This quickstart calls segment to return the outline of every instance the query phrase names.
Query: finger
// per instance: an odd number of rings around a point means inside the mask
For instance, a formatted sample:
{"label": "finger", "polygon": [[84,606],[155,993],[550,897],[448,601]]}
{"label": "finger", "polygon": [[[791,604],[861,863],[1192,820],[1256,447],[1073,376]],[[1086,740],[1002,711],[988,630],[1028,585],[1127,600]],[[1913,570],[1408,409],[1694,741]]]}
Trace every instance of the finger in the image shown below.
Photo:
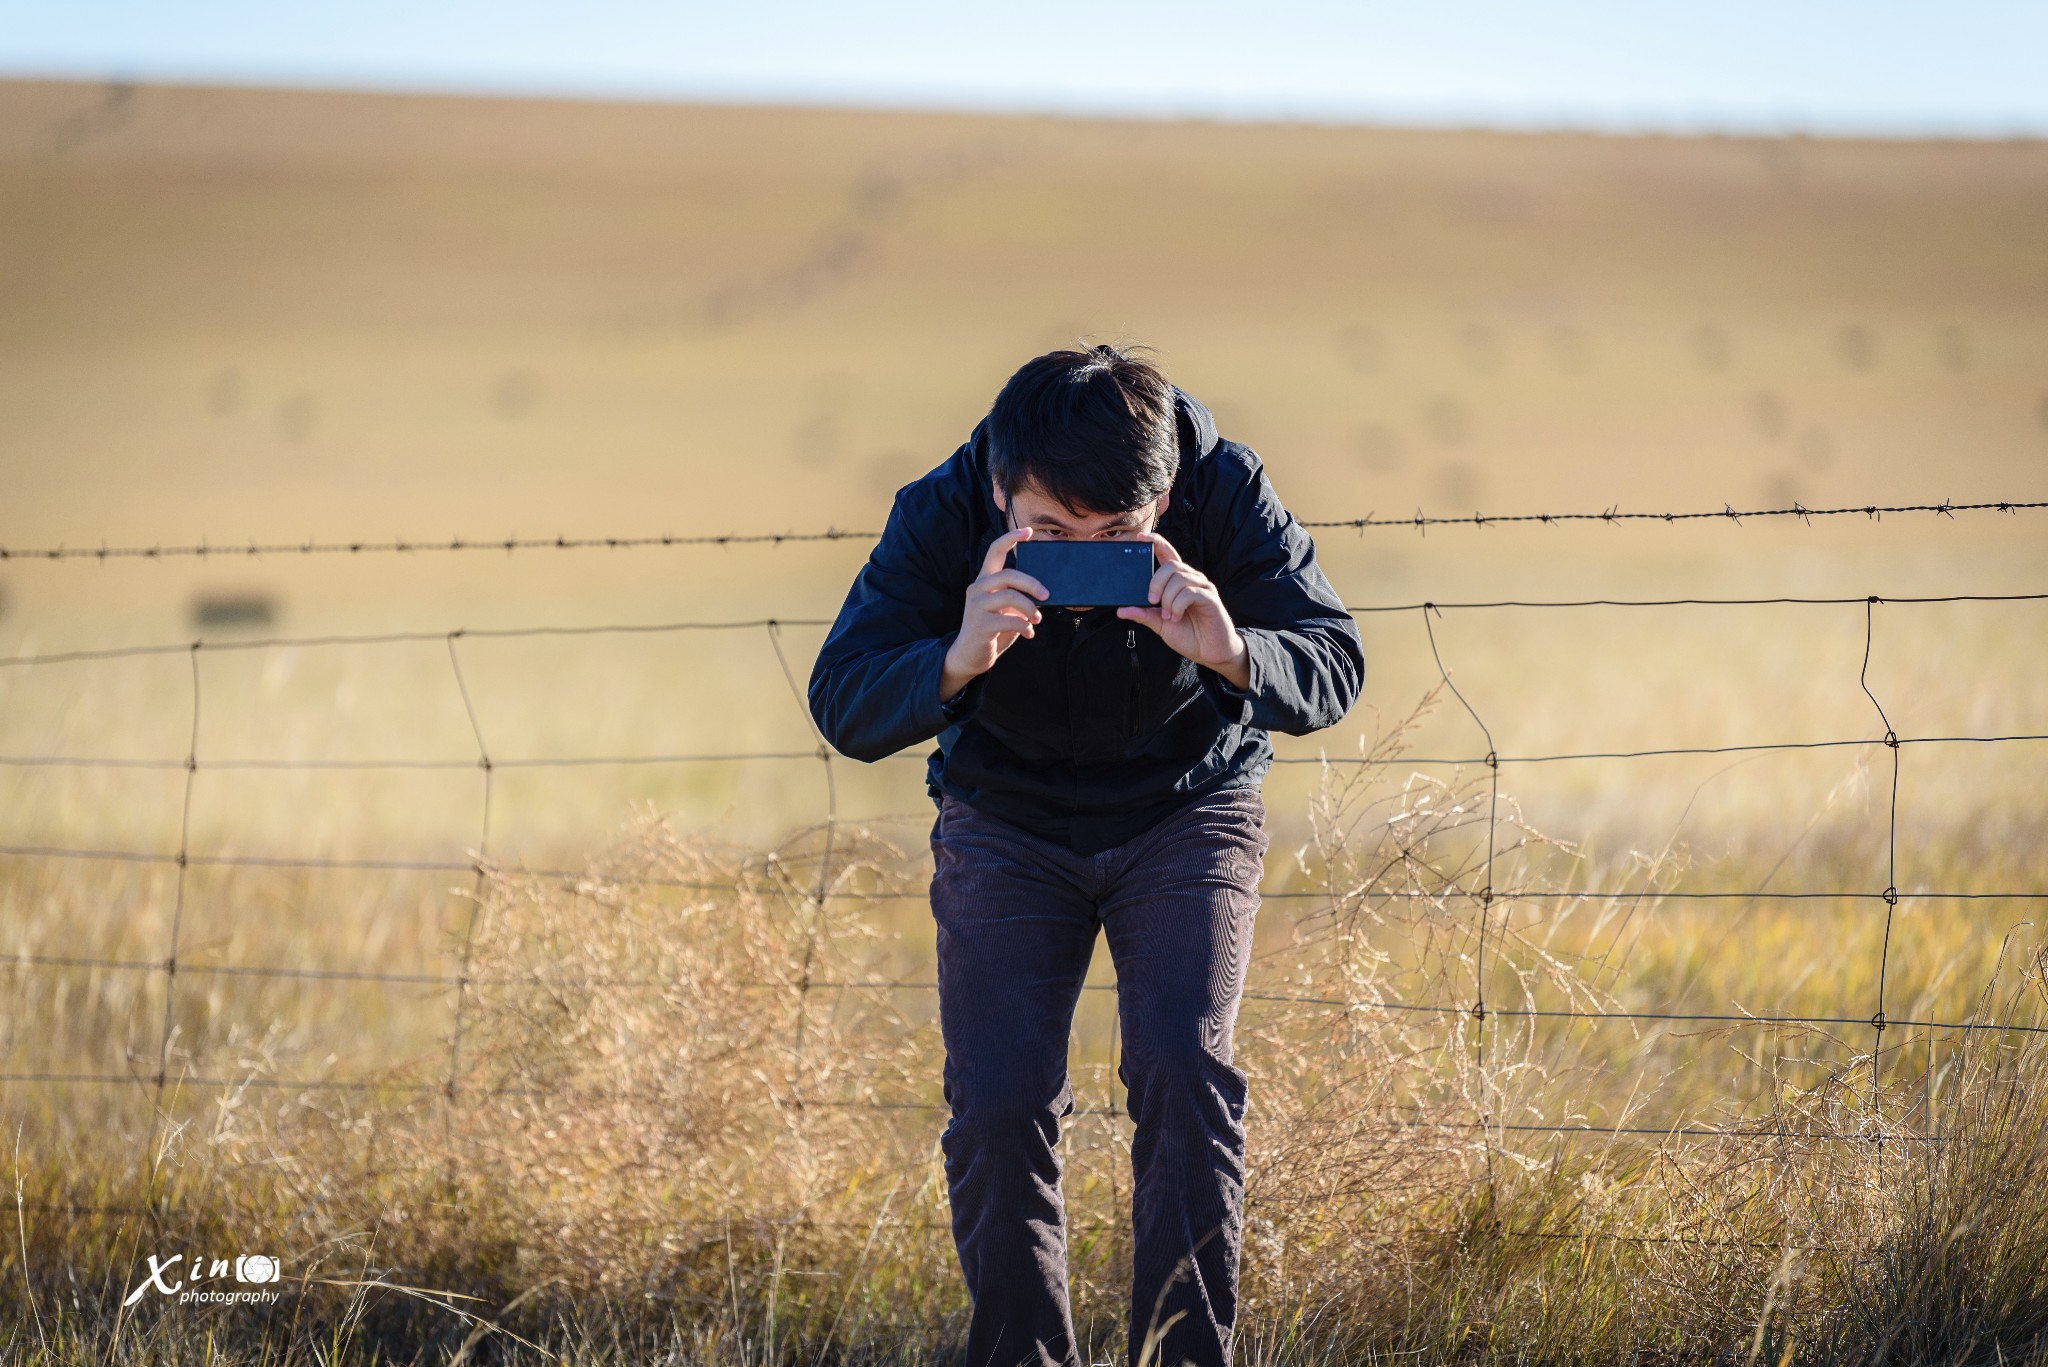
{"label": "finger", "polygon": [[1027,527],[1008,532],[996,538],[991,544],[984,560],[982,572],[984,577],[1004,568],[1004,561],[1010,551],[1017,543],[1029,539],[1034,529]]}
{"label": "finger", "polygon": [[998,588],[979,602],[982,608],[1004,614],[1019,617],[1028,622],[1035,623],[1042,620],[1042,611],[1038,604],[1017,590],[1009,588]]}
{"label": "finger", "polygon": [[1178,586],[1191,585],[1200,590],[1214,590],[1211,582],[1198,571],[1183,562],[1162,567],[1154,576],[1148,596],[1152,602],[1163,605],[1167,598],[1175,593]]}
{"label": "finger", "polygon": [[1160,611],[1154,607],[1124,606],[1118,608],[1117,615],[1124,620],[1137,622],[1146,626],[1156,634],[1161,632],[1162,628]]}
{"label": "finger", "polygon": [[1041,599],[1049,598],[1049,590],[1035,577],[1013,568],[1005,568],[986,575],[977,582],[977,586],[988,591],[1007,587],[1034,594]]}
{"label": "finger", "polygon": [[1144,533],[1146,539],[1153,543],[1155,555],[1163,562],[1170,564],[1185,564],[1184,558],[1163,536],[1156,532]]}
{"label": "finger", "polygon": [[1017,612],[1002,612],[994,615],[994,620],[988,624],[988,631],[993,639],[1000,641],[1020,635],[1033,635],[1036,625]]}
{"label": "finger", "polygon": [[1019,637],[1034,638],[1035,626],[1016,612],[996,613],[1000,625],[991,624],[990,638],[998,653],[1006,649]]}
{"label": "finger", "polygon": [[978,624],[978,633],[984,633],[990,636],[998,636],[1008,633],[1034,631],[1037,624],[1020,612],[1014,610],[994,613]]}
{"label": "finger", "polygon": [[1208,596],[1204,588],[1182,578],[1170,586],[1161,601],[1161,608],[1169,620],[1180,620],[1189,612],[1204,603]]}

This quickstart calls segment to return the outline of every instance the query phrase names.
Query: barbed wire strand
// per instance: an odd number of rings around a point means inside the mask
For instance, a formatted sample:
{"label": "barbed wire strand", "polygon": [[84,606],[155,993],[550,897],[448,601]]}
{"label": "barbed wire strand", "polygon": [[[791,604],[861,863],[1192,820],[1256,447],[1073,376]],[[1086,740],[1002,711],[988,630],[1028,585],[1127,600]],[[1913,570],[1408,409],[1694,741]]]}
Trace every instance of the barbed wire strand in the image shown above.
{"label": "barbed wire strand", "polygon": [[[175,544],[19,547],[0,546],[0,560],[44,561],[261,557],[265,556],[364,555],[465,552],[763,546],[819,542],[876,540],[879,532],[827,527],[823,530],[749,533],[473,538],[366,539],[211,543],[205,540]],[[1795,502],[1789,507],[1737,510],[1726,504],[1719,510],[1622,512],[1617,504],[1596,512],[1434,516],[1418,511],[1411,516],[1381,518],[1370,512],[1360,517],[1299,521],[1308,529],[1423,529],[1434,527],[1529,524],[1729,522],[1738,525],[1749,519],[1796,518],[1809,525],[1814,518],[1855,516],[1878,521],[1888,514],[1927,513],[1950,518],[1961,512],[1996,512],[2011,515],[2048,507],[2048,501],[2004,500],[1968,503],[1944,502],[1807,508]]]}
{"label": "barbed wire strand", "polygon": [[34,548],[0,546],[0,560],[35,561],[208,558],[281,556],[413,554],[433,552],[563,550],[762,545],[847,540],[875,540],[875,532],[829,528],[814,532],[745,533],[584,537],[410,539],[277,542],[165,544],[85,547],[58,546]]}
{"label": "barbed wire strand", "polygon": [[1651,522],[1668,524],[1696,521],[1724,521],[1739,524],[1746,519],[1796,518],[1810,525],[1812,518],[1859,515],[1875,522],[1887,514],[1923,512],[1950,517],[1959,512],[1993,511],[2010,514],[2048,507],[2048,502],[1999,501],[1961,504],[1946,500],[1938,504],[1874,505],[1807,508],[1795,502],[1791,507],[1742,510],[1724,504],[1723,509],[1682,512],[1621,512],[1617,504],[1599,512],[1518,514],[1512,515],[1427,516],[1418,510],[1414,516],[1379,518],[1370,513],[1360,518],[1302,522],[1303,526],[1316,529],[1425,528],[1432,526],[1461,526],[1484,527],[1499,524],[1541,524]]}

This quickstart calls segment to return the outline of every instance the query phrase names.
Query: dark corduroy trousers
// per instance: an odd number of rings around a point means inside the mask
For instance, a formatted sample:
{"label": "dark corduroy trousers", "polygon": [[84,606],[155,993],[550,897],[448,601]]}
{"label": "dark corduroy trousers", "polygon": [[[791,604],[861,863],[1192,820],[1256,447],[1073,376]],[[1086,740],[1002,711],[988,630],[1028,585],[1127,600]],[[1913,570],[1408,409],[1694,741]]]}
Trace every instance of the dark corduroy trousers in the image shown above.
{"label": "dark corduroy trousers", "polygon": [[1213,1367],[1230,1362],[1241,1236],[1246,1078],[1232,1063],[1232,1036],[1247,967],[1267,839],[1259,788],[1245,785],[1196,799],[1120,846],[1084,856],[946,796],[931,831],[945,1094],[952,1115],[942,1138],[956,1246],[972,1302],[968,1367],[1077,1367],[1078,1359],[1067,1285],[1065,1212],[1056,1140],[1074,1105],[1066,1068],[1070,1027],[1098,930],[1105,934],[1117,976],[1122,1050],[1119,1072],[1133,1122],[1133,1264],[1129,1355],[1135,1364],[1152,1334],[1152,1364]]}

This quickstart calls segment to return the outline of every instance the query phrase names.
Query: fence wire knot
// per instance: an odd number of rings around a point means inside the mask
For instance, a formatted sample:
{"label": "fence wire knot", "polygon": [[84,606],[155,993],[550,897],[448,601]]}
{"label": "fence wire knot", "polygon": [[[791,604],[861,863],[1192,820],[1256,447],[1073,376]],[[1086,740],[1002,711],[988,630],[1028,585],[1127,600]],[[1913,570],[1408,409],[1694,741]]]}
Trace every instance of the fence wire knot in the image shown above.
{"label": "fence wire knot", "polygon": [[1900,894],[1895,887],[1887,887],[1881,895],[1885,903],[1889,906],[1896,906],[1900,899]]}

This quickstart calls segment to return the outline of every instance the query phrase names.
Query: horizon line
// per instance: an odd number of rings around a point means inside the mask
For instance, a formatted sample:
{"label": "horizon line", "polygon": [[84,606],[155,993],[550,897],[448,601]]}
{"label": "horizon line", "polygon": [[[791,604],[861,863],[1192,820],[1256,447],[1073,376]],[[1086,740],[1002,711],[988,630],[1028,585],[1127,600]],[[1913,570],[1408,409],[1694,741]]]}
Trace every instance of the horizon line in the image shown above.
{"label": "horizon line", "polygon": [[780,88],[759,82],[751,89],[624,82],[453,78],[430,80],[367,74],[252,75],[237,72],[102,70],[54,66],[22,68],[0,64],[0,84],[63,84],[87,86],[573,103],[596,105],[793,109],[805,111],[1267,127],[1654,138],[2009,143],[2048,140],[2048,121],[1989,122],[1974,118],[1902,120],[1791,112],[1769,117],[1722,112],[1618,111],[1532,106],[1520,109],[1448,103],[1432,107],[1413,102],[1320,102],[1296,105],[1257,100],[1216,104],[1156,98],[1122,101],[1010,93],[978,99],[935,90],[886,92],[845,87]]}

